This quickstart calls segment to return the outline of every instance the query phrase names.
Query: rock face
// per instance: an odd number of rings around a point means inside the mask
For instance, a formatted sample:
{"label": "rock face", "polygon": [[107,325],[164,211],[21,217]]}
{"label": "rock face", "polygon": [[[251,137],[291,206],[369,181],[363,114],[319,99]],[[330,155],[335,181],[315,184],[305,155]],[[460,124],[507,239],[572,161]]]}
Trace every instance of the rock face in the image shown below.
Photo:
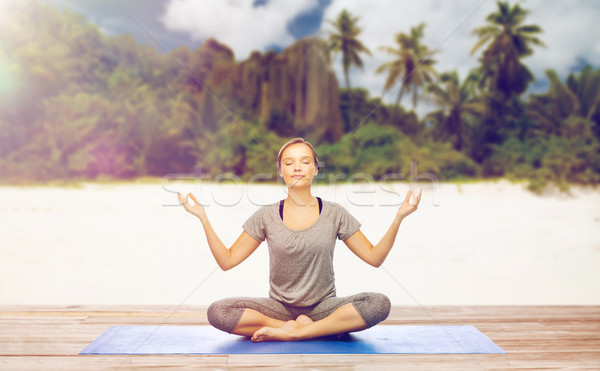
{"label": "rock face", "polygon": [[[210,86],[220,90],[227,86],[225,94],[254,118],[259,118],[264,127],[282,136],[300,136],[315,143],[334,142],[340,139],[343,130],[340,108],[338,83],[331,65],[325,41],[316,37],[310,37],[298,41],[279,54],[268,52],[263,55],[255,51],[248,59],[240,63],[233,63],[233,56],[225,52],[226,48],[212,39],[207,41],[201,49],[203,55],[218,55],[221,59],[219,68],[212,66]],[[209,54],[208,49],[221,52]],[[227,64],[223,64],[223,59],[229,60]]]}

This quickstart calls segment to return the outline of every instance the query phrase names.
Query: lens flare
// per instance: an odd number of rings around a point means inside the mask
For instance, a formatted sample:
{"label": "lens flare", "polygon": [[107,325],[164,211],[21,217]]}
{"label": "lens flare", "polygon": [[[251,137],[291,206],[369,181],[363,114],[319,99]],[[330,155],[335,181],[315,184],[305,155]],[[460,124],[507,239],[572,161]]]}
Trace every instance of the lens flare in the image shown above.
{"label": "lens flare", "polygon": [[14,6],[17,3],[16,0],[0,0],[0,99],[5,100],[13,93],[15,92],[17,79],[17,73],[18,65],[16,64],[9,58],[9,54],[6,50],[6,35],[9,34],[7,31],[2,25],[6,26],[8,22],[3,18],[8,15],[9,17],[11,13],[10,11]]}
{"label": "lens flare", "polygon": [[14,93],[15,93],[17,77],[17,64],[12,63],[4,51],[0,44],[0,95],[4,98]]}
{"label": "lens flare", "polygon": [[0,0],[0,21],[1,23],[3,19],[3,15],[7,13],[5,12],[10,9],[10,7],[16,4],[17,2],[17,0]]}

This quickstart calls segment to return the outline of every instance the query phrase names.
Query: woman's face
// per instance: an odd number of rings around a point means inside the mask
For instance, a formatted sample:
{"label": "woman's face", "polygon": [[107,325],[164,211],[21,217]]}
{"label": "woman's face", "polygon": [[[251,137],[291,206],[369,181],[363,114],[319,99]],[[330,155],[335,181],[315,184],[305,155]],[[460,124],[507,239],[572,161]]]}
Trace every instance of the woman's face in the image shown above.
{"label": "woman's face", "polygon": [[280,175],[286,184],[291,187],[298,186],[303,186],[310,185],[314,177],[318,172],[314,163],[314,158],[310,149],[306,144],[300,143],[296,143],[289,146],[283,151],[281,159],[281,168]]}

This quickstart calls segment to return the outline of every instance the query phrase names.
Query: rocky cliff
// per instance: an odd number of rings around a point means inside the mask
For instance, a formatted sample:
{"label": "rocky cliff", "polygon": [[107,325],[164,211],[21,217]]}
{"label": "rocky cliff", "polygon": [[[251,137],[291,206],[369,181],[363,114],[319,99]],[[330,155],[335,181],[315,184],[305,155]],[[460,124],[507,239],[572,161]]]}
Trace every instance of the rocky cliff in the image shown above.
{"label": "rocky cliff", "polygon": [[[300,136],[315,143],[338,141],[342,134],[342,120],[339,107],[339,92],[337,80],[331,66],[325,41],[315,37],[310,37],[298,41],[280,53],[270,52],[263,54],[255,51],[247,60],[235,64],[231,50],[214,40],[207,40],[195,54],[198,63],[193,63],[199,76],[205,77],[206,85],[216,97],[226,98],[229,103],[237,105],[252,118],[258,118],[264,127],[277,133],[282,136]],[[215,105],[214,98],[207,94],[202,94],[201,107],[206,110],[205,120],[210,121]]]}

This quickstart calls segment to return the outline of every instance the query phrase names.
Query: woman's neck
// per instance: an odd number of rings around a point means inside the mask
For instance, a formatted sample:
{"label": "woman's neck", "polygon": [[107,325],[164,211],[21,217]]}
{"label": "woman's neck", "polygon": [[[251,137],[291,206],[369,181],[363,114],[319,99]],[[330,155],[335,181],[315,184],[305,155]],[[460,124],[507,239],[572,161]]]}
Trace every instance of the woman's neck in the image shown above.
{"label": "woman's neck", "polygon": [[317,198],[313,197],[310,191],[310,187],[297,188],[296,187],[292,188],[288,188],[288,196],[285,201],[286,205],[303,207],[301,206],[314,206],[317,202]]}

